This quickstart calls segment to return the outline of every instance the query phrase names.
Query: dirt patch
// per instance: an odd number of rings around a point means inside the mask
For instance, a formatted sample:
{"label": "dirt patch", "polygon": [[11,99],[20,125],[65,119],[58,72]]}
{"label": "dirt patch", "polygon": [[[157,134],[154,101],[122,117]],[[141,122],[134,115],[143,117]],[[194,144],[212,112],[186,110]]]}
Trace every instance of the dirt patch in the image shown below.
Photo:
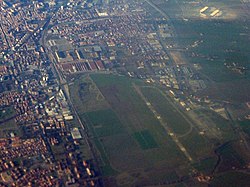
{"label": "dirt patch", "polygon": [[180,52],[170,52],[170,54],[173,60],[177,65],[181,65],[186,64],[185,60],[183,58]]}

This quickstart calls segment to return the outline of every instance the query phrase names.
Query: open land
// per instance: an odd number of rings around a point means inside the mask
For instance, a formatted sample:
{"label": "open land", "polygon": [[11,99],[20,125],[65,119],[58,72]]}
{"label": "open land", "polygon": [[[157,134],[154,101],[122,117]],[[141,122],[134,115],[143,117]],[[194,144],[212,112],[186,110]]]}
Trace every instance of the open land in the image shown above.
{"label": "open land", "polygon": [[[89,111],[82,114],[88,125],[88,130],[99,153],[101,158],[101,164],[104,175],[112,176],[120,183],[123,175],[131,175],[134,173],[138,173],[139,178],[135,178],[131,181],[131,184],[138,183],[138,184],[148,181],[151,174],[158,171],[175,172],[175,167],[178,172],[178,167],[183,163],[189,163],[182,152],[177,147],[174,142],[157,120],[152,112],[148,110],[146,104],[140,97],[133,88],[132,83],[145,84],[140,81],[131,80],[125,77],[121,77],[112,75],[91,75],[94,86],[97,86],[100,92],[109,104],[105,109]],[[98,106],[99,101],[93,96],[90,100],[95,100]],[[156,177],[154,181],[150,182],[155,182],[163,180]],[[84,107],[84,103],[80,106]],[[110,172],[112,167],[113,172]]]}
{"label": "open land", "polygon": [[[163,93],[159,88],[150,86],[140,81],[122,76],[103,74],[96,74],[88,76],[78,76],[77,80],[78,84],[91,83],[90,87],[95,87],[89,93],[91,102],[95,102],[97,108],[92,108],[85,112],[84,102],[90,102],[81,96],[81,92],[85,92],[83,88],[78,90],[79,86],[73,83],[71,90],[76,90],[79,92],[74,94],[74,99],[78,101],[77,110],[83,112],[79,115],[87,122],[88,133],[98,153],[98,158],[101,169],[107,180],[107,184],[114,182],[118,185],[132,185],[136,184],[141,185],[147,182],[154,184],[165,181],[169,183],[180,180],[183,177],[189,175],[189,171],[193,170],[193,176],[197,171],[206,174],[213,173],[218,162],[218,158],[216,154],[223,155],[222,152],[216,153],[212,152],[217,148],[216,143],[223,142],[220,138],[215,140],[209,136],[199,133],[199,128],[195,122],[182,110],[174,105],[168,96]],[[151,175],[156,172],[166,172],[165,176],[172,175],[174,172],[176,177],[163,180],[160,176],[149,179]],[[236,163],[236,160],[243,160],[246,158],[237,157],[234,162],[235,156],[227,158],[222,157],[223,162],[218,165],[222,168],[225,160]],[[166,124],[161,125],[158,114]],[[136,88],[140,89],[144,97],[141,97]],[[157,116],[148,105],[152,106],[158,115]],[[190,154],[191,160],[186,156],[185,151]],[[101,100],[95,95],[101,95]],[[172,137],[176,136],[178,142]],[[218,127],[223,124],[219,122]],[[224,136],[228,137],[226,131]],[[167,124],[167,129],[163,126]],[[137,173],[136,177],[132,175]],[[143,99],[147,98],[147,102]],[[229,125],[226,129],[230,129]],[[182,148],[186,148],[184,152]]]}

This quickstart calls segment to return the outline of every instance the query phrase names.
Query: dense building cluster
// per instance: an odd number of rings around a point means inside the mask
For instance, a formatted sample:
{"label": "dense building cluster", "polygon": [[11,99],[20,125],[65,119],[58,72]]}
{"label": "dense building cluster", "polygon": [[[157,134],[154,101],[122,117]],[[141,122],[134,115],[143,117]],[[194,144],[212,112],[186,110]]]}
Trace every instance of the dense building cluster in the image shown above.
{"label": "dense building cluster", "polygon": [[[84,5],[81,12],[83,17],[78,17],[71,11],[58,6],[56,2],[30,2],[14,1],[0,1],[1,16],[0,27],[1,32],[0,41],[0,103],[1,113],[4,117],[0,119],[1,126],[6,125],[6,127],[1,127],[0,172],[1,175],[0,180],[1,186],[48,186],[73,185],[85,184],[83,186],[94,186],[99,184],[99,175],[92,157],[79,154],[83,151],[78,147],[86,144],[82,135],[76,139],[72,138],[71,129],[77,129],[82,127],[73,125],[75,120],[74,114],[67,100],[68,95],[65,92],[57,79],[55,67],[52,65],[43,45],[45,31],[49,24],[58,24],[65,21],[79,21],[83,19],[88,19],[90,15],[97,15],[95,9],[85,10]],[[95,67],[101,69],[105,69],[103,65],[97,61]],[[83,133],[81,129],[76,131]]]}
{"label": "dense building cluster", "polygon": [[2,140],[1,144],[2,144],[1,148],[0,153],[1,160],[10,160],[14,158],[23,157],[30,157],[38,155],[46,155],[47,151],[47,149],[45,143],[42,138],[32,139],[28,139],[24,140],[17,138],[12,138],[10,139],[6,139],[4,143]]}

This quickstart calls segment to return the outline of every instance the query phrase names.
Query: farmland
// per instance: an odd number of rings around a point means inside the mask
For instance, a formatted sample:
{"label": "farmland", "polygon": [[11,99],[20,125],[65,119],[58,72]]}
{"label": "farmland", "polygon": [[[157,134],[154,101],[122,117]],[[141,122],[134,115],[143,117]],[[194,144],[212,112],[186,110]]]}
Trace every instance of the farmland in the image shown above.
{"label": "farmland", "polygon": [[235,186],[248,187],[249,185],[249,174],[245,173],[237,172],[228,172],[224,174],[216,176],[216,177],[212,182],[212,186],[218,187],[223,186]]}
{"label": "farmland", "polygon": [[[185,60],[191,64],[198,64],[201,66],[200,73],[207,82],[208,87],[197,94],[200,96],[208,95],[212,98],[222,100],[226,98],[227,101],[238,103],[248,101],[250,96],[247,93],[249,89],[249,50],[248,46],[249,41],[246,41],[245,34],[249,32],[245,22],[237,21],[230,22],[219,20],[191,20],[187,21],[177,20],[174,23],[178,37],[176,39],[179,49],[184,49],[182,54],[185,58]],[[235,63],[237,67],[245,67],[247,71],[239,72],[229,66],[234,63]],[[242,91],[238,93],[237,89],[242,89]],[[226,32],[230,29],[230,33]],[[245,85],[243,87],[239,85]]]}
{"label": "farmland", "polygon": [[[249,19],[246,18],[249,11],[246,4],[245,5],[239,1],[198,1],[170,1],[161,0],[157,1],[150,1],[164,14],[171,20],[171,24],[174,29],[173,37],[162,39],[162,41],[168,48],[169,52],[175,61],[176,56],[171,54],[180,53],[182,58],[181,62],[192,66],[197,63],[200,66],[199,71],[200,75],[207,85],[207,88],[197,93],[198,96],[208,96],[214,99],[237,103],[245,102],[249,100],[249,96],[248,91],[250,87],[249,82],[249,40],[248,36],[249,34]],[[216,8],[222,11],[222,15],[213,18],[209,17],[203,18],[199,12],[203,7]],[[156,10],[152,10],[152,14],[156,17],[159,17],[159,12],[153,12]],[[246,6],[246,12],[242,10],[242,6]],[[237,68],[244,68],[243,72],[237,70]],[[234,64],[236,68],[232,68],[231,64]],[[241,88],[241,92],[237,91]]]}

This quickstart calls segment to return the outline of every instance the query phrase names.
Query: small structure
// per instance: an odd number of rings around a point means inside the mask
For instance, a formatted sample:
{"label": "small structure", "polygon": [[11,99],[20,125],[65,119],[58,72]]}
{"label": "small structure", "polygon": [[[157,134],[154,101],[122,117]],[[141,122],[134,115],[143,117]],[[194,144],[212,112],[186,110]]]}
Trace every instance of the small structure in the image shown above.
{"label": "small structure", "polygon": [[78,128],[73,128],[71,131],[72,138],[75,140],[77,139],[81,139],[82,137],[80,132]]}
{"label": "small structure", "polygon": [[210,7],[206,6],[200,10],[200,12],[201,14],[205,12],[205,11]]}

